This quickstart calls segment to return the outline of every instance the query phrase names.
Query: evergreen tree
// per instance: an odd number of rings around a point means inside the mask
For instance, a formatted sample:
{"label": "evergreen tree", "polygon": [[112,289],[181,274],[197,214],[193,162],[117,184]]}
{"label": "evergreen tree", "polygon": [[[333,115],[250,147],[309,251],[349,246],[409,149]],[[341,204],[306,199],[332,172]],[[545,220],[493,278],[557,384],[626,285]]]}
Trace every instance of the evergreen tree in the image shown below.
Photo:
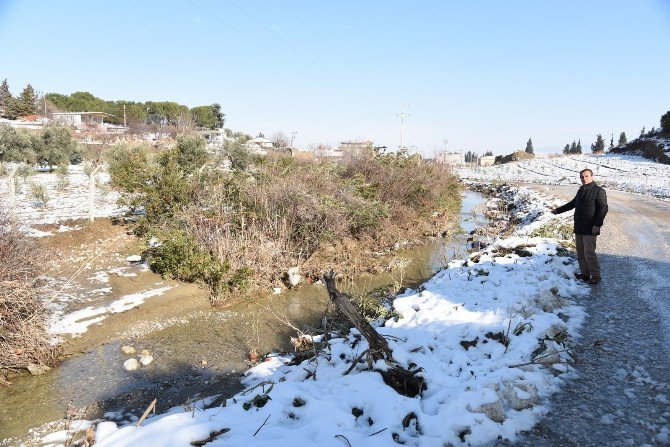
{"label": "evergreen tree", "polygon": [[486,151],[484,154],[484,156],[493,156],[493,152],[489,150],[490,151]]}
{"label": "evergreen tree", "polygon": [[573,141],[570,147],[569,152],[571,154],[576,154],[577,152],[577,146],[575,141],[573,139]]}
{"label": "evergreen tree", "polygon": [[566,144],[564,149],[563,150],[563,154],[570,154],[570,144]]}
{"label": "evergreen tree", "polygon": [[595,153],[604,152],[605,146],[605,144],[601,134],[597,134],[597,138],[595,143],[591,145],[591,151]]}
{"label": "evergreen tree", "polygon": [[625,133],[626,132],[621,132],[620,137],[619,135],[618,145],[619,147],[627,144],[627,139]]}
{"label": "evergreen tree", "polygon": [[37,113],[37,95],[32,87],[29,83],[24,89],[20,95],[16,100],[16,112],[17,116],[22,117],[35,114]]}
{"label": "evergreen tree", "polygon": [[529,139],[526,146],[525,152],[532,155],[533,153],[534,155],[534,150],[532,140],[530,137]]}
{"label": "evergreen tree", "polygon": [[581,140],[579,139],[577,144],[576,151],[577,154],[582,154],[582,151]]}
{"label": "evergreen tree", "polygon": [[643,137],[645,134],[645,127],[643,127],[640,133],[640,137]]}
{"label": "evergreen tree", "polygon": [[661,127],[663,132],[668,133],[670,133],[670,111],[669,111],[663,115],[662,116],[660,120]]}
{"label": "evergreen tree", "polygon": [[611,135],[611,139],[609,149],[610,150],[614,148],[613,136],[613,132]]}
{"label": "evergreen tree", "polygon": [[9,89],[8,83],[6,78],[0,85],[0,109],[2,109],[0,112],[1,116],[5,117],[9,117],[9,111],[11,103],[13,98]]}

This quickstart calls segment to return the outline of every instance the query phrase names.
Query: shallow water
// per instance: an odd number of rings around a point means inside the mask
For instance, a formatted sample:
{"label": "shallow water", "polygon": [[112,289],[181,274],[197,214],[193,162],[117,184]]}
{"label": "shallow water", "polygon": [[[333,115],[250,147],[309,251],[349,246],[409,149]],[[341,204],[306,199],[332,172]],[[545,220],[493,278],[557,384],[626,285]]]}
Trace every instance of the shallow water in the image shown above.
{"label": "shallow water", "polygon": [[[154,397],[158,397],[157,412],[182,403],[197,392],[209,395],[220,393],[231,395],[239,390],[239,374],[248,367],[246,356],[251,348],[257,348],[261,353],[291,349],[289,339],[297,333],[290,325],[306,332],[309,325],[317,325],[328,306],[328,296],[322,285],[306,285],[296,290],[244,300],[221,311],[200,310],[180,315],[166,306],[162,330],[141,331],[142,322],[137,322],[135,327],[117,328],[117,335],[79,355],[69,358],[48,374],[40,376],[22,376],[14,378],[12,387],[0,389],[0,439],[23,434],[31,427],[62,418],[69,403],[79,408],[97,402],[90,414],[101,416],[105,411],[120,411],[139,415]],[[461,227],[463,231],[447,240],[439,238],[425,245],[407,250],[398,250],[396,258],[407,262],[407,266],[389,273],[359,275],[344,289],[358,293],[382,287],[415,286],[425,281],[452,259],[463,257],[467,252],[466,242],[468,233],[485,222],[481,208],[484,198],[477,192],[465,191],[461,210]],[[121,353],[120,347],[125,344],[133,345],[137,350],[147,349],[156,360],[150,365],[131,372],[123,370],[123,362],[130,357]],[[153,277],[147,276],[146,280],[153,281]],[[102,325],[115,323],[111,320]]]}

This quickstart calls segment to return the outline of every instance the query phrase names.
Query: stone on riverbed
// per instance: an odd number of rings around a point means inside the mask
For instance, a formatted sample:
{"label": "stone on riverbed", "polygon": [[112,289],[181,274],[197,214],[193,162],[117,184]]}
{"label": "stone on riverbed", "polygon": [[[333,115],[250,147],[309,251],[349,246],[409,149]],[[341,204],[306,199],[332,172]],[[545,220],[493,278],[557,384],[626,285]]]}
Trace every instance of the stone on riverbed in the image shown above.
{"label": "stone on riverbed", "polygon": [[144,366],[148,366],[154,359],[150,354],[145,354],[147,355],[141,355],[139,360],[142,365]]}
{"label": "stone on riverbed", "polygon": [[299,272],[300,266],[295,266],[297,267],[292,267],[288,269],[287,274],[287,278],[289,283],[291,287],[295,287],[296,286],[301,282],[302,278]]}
{"label": "stone on riverbed", "polygon": [[43,365],[34,364],[30,363],[31,364],[28,364],[27,368],[32,375],[39,375],[44,374],[50,370],[51,369],[49,366]]}
{"label": "stone on riverbed", "polygon": [[134,347],[127,345],[125,345],[121,347],[122,354],[129,355],[135,354],[136,351]]}
{"label": "stone on riverbed", "polygon": [[126,261],[132,263],[136,263],[141,262],[142,258],[140,255],[131,255],[126,258]]}
{"label": "stone on riverbed", "polygon": [[139,363],[136,359],[132,358],[127,360],[123,363],[124,370],[125,369],[128,371],[133,371],[138,369],[139,367]]}

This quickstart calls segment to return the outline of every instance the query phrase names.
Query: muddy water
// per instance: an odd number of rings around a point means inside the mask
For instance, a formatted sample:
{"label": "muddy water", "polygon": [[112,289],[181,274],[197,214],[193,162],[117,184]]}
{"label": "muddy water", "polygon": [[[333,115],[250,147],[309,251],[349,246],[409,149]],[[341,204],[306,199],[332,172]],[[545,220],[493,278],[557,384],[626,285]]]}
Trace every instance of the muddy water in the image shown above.
{"label": "muddy water", "polygon": [[[125,420],[139,415],[153,398],[158,398],[157,408],[159,412],[185,402],[199,392],[204,395],[233,394],[240,389],[239,376],[249,365],[246,354],[254,347],[262,353],[290,349],[289,340],[296,332],[291,326],[304,330],[320,321],[329,302],[324,286],[311,285],[278,295],[261,296],[241,301],[223,310],[214,312],[207,307],[203,292],[191,286],[180,284],[170,296],[152,298],[141,307],[111,317],[99,326],[91,326],[87,340],[72,344],[69,349],[83,348],[84,352],[68,359],[50,373],[42,376],[27,376],[15,377],[11,388],[0,389],[0,439],[22,435],[31,427],[63,418],[68,402],[79,408],[88,406],[86,418],[100,417],[111,410],[118,419]],[[450,260],[465,256],[467,234],[485,221],[481,213],[482,195],[467,191],[463,199],[460,219],[463,232],[447,240],[439,239],[418,248],[397,251],[396,262],[407,265],[390,273],[358,276],[347,288],[352,291],[364,291],[382,287],[396,287],[417,285],[429,278]],[[155,359],[153,364],[128,373],[122,366],[129,357],[121,353],[121,345],[133,345],[138,351],[147,349]],[[146,283],[159,279],[149,272],[139,278]]]}

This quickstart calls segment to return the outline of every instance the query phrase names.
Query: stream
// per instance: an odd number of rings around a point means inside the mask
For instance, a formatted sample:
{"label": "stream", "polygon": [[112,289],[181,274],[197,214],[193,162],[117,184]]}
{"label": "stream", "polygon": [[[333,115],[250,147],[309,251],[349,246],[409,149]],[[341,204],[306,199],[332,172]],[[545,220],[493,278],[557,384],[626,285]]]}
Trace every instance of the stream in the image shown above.
{"label": "stream", "polygon": [[[239,376],[251,365],[246,357],[250,349],[257,348],[261,353],[292,349],[289,339],[297,333],[287,322],[301,330],[317,325],[328,305],[328,294],[322,285],[304,285],[297,289],[274,295],[244,299],[222,310],[213,311],[204,305],[188,307],[186,299],[183,305],[153,305],[157,312],[151,317],[144,317],[139,308],[160,302],[162,297],[154,297],[141,306],[125,312],[124,319],[110,319],[99,326],[91,326],[90,331],[102,331],[105,325],[116,326],[104,340],[68,358],[47,374],[37,376],[23,375],[12,378],[13,386],[0,389],[0,441],[0,445],[15,445],[13,440],[7,438],[24,435],[33,427],[63,419],[68,405],[80,408],[87,407],[84,418],[103,417],[121,422],[136,419],[154,398],[158,399],[156,411],[161,412],[195,398],[217,394],[232,395],[241,390]],[[408,263],[401,273],[364,274],[355,278],[346,291],[362,292],[392,285],[413,287],[430,278],[452,259],[467,255],[467,238],[472,230],[485,224],[482,205],[485,199],[477,192],[465,191],[460,214],[460,225],[463,231],[446,239],[438,238],[424,245],[396,252],[396,258]],[[129,357],[120,352],[123,345],[132,345],[138,352],[147,349],[154,358],[154,362],[135,371],[126,371],[122,365]],[[145,272],[147,281],[161,281],[152,272]],[[180,285],[181,293],[187,295],[192,289]],[[46,432],[56,428],[45,425],[40,430]],[[204,295],[196,300],[206,302]]]}

